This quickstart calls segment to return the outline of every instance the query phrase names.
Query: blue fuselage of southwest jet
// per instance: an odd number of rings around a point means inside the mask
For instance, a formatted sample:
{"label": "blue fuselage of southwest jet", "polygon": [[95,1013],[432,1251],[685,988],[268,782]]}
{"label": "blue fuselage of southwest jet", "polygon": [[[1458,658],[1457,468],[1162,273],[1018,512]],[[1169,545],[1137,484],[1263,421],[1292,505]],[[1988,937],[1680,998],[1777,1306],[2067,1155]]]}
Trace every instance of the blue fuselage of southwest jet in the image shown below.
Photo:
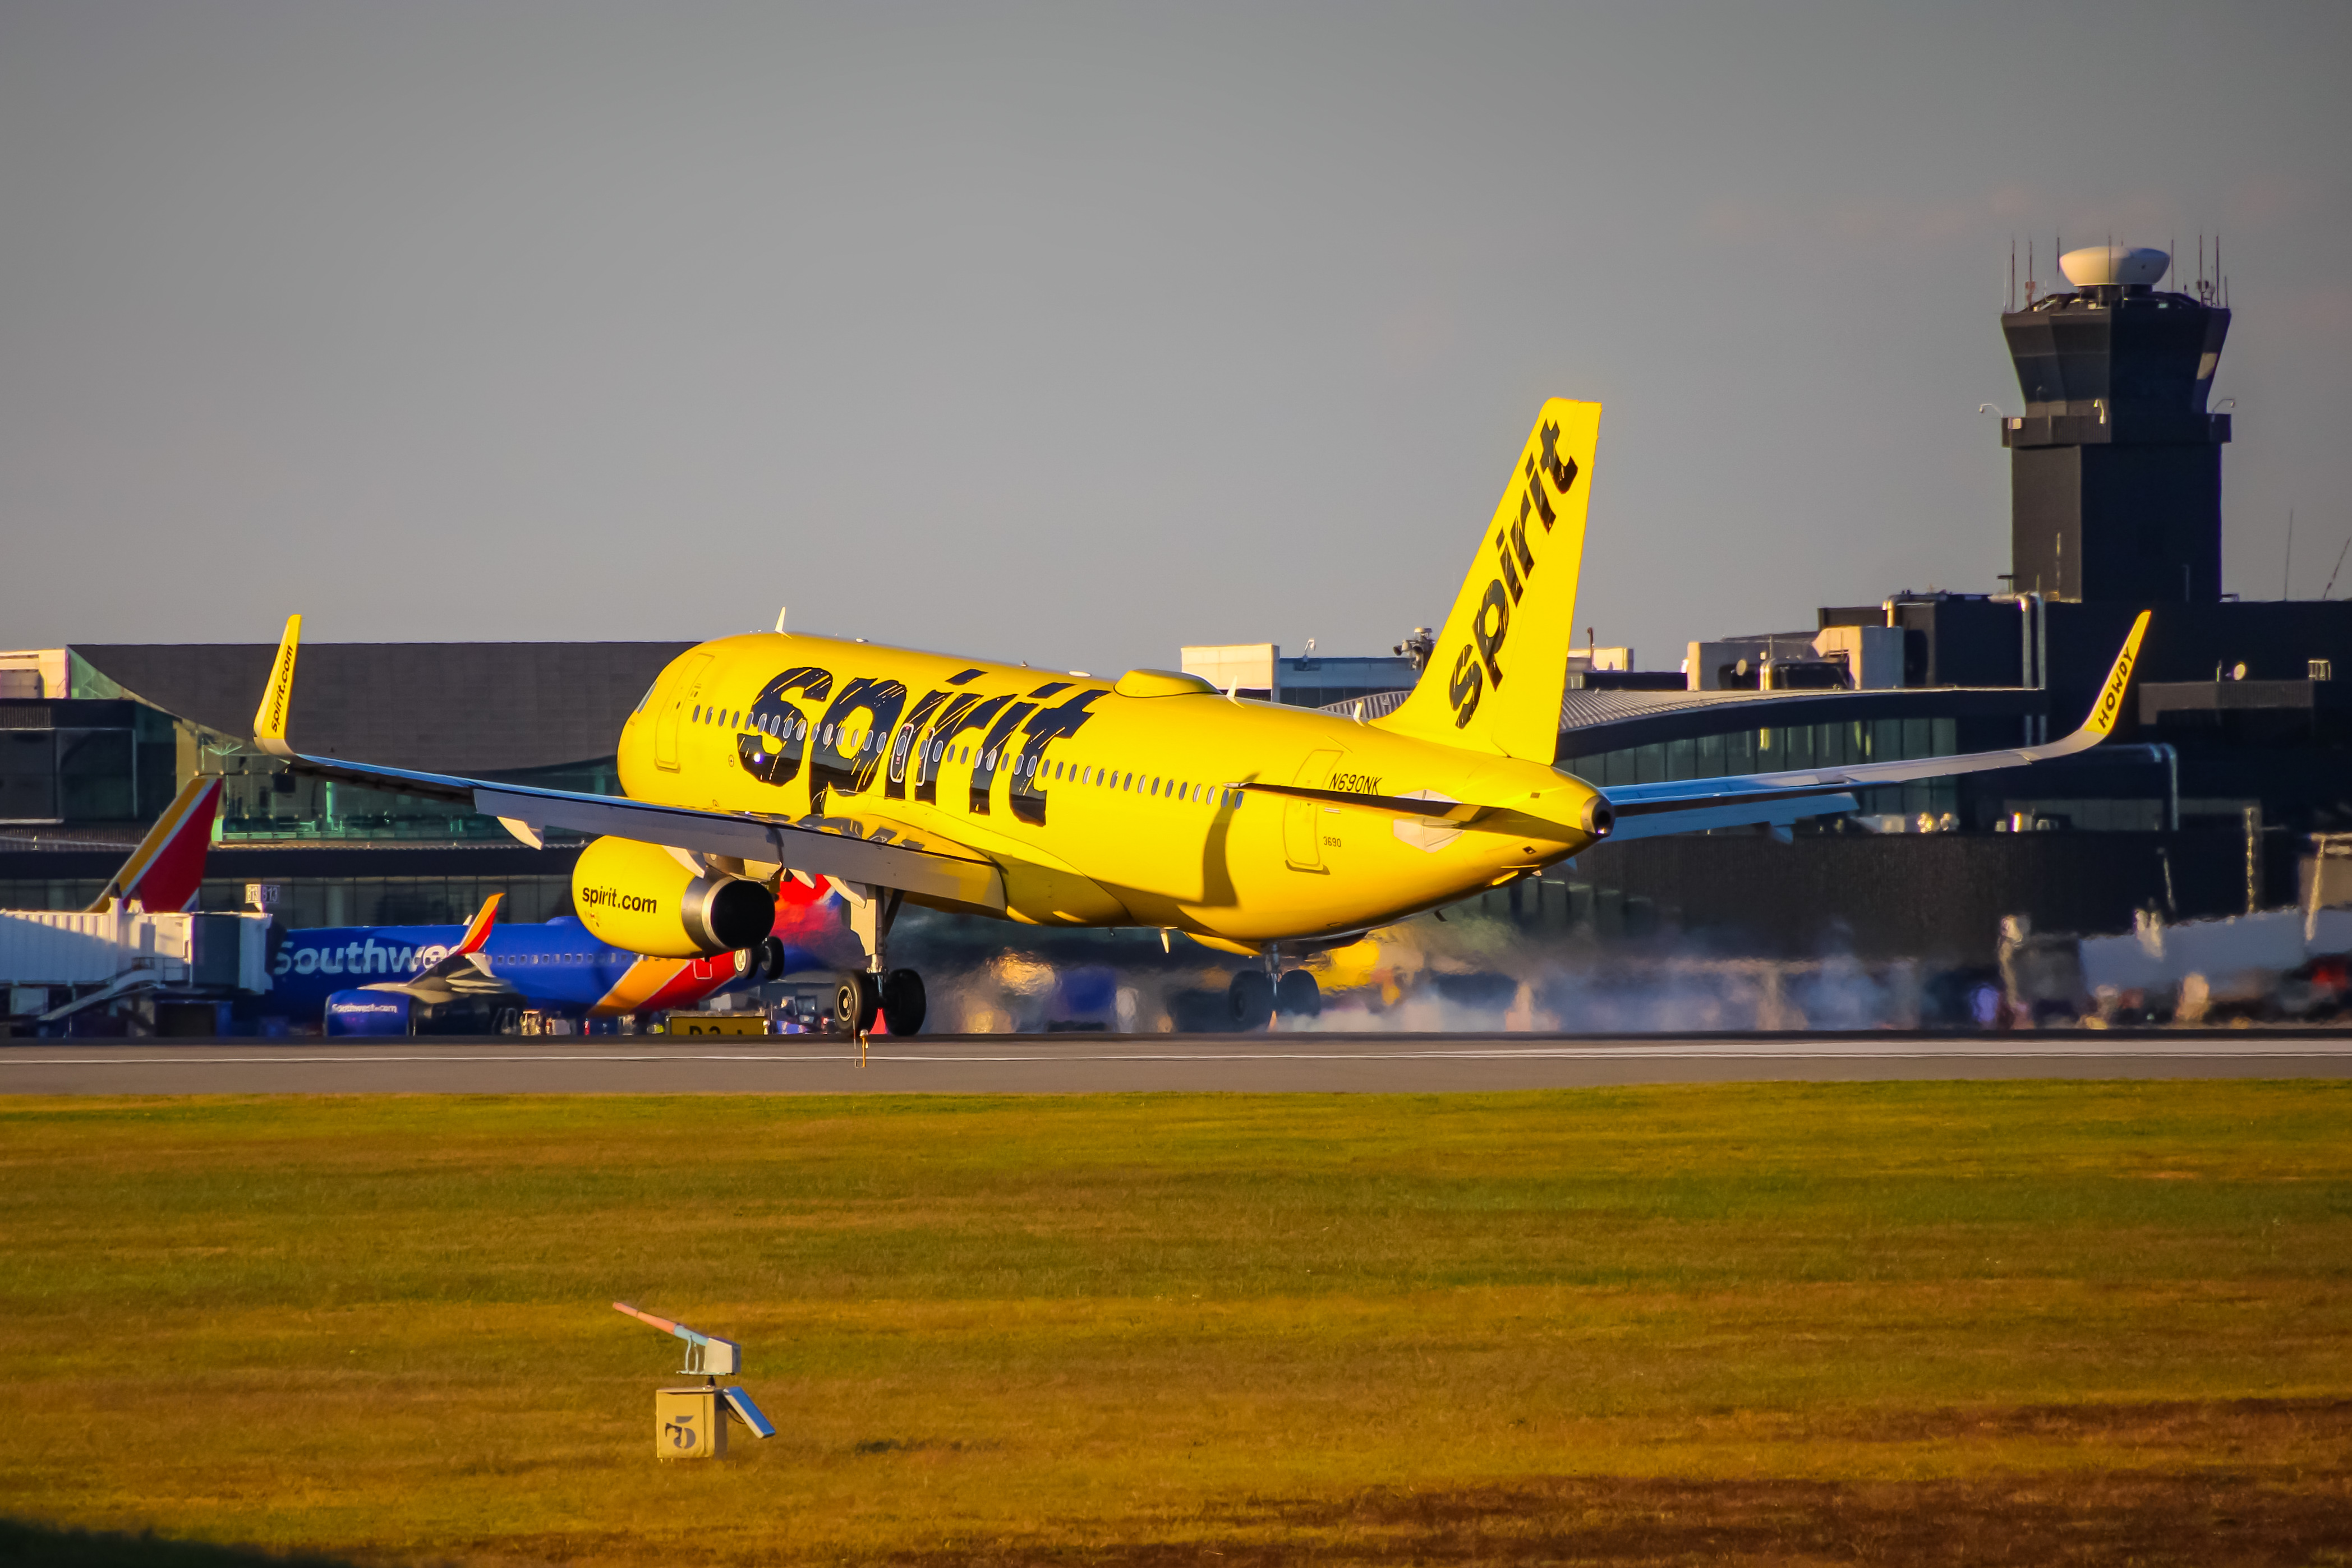
{"label": "blue fuselage of southwest jet", "polygon": [[[652,959],[597,942],[573,916],[538,924],[499,925],[480,950],[494,975],[520,993],[515,1005],[569,1016],[600,1016],[689,1006],[738,983],[732,953],[700,960]],[[272,961],[272,988],[265,1003],[268,1011],[316,1019],[333,992],[412,980],[452,952],[466,937],[465,925],[290,929]],[[800,967],[818,961],[788,946],[787,967]]]}

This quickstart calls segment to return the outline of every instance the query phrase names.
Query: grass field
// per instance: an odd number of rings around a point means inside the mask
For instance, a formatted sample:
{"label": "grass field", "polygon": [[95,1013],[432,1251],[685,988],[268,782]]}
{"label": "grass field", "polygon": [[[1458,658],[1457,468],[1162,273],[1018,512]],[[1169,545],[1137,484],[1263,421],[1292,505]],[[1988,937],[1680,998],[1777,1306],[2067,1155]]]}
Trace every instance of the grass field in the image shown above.
{"label": "grass field", "polygon": [[[244,1556],[68,1534],[84,1528],[369,1562],[1244,1563],[1279,1561],[2352,1563],[2352,1086],[2315,1082],[1721,1086],[1454,1097],[0,1101],[0,1556],[219,1565]],[[656,1462],[650,1404],[677,1344],[609,1311],[617,1297],[740,1339],[778,1437],[709,1467]]]}

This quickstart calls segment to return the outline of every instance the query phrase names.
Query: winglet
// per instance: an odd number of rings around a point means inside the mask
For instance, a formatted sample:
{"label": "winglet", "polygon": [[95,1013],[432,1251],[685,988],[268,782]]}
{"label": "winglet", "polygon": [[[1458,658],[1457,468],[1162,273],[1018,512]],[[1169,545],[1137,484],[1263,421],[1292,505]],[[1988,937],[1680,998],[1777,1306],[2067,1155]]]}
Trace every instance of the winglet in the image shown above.
{"label": "winglet", "polygon": [[301,620],[299,613],[289,616],[281,638],[264,694],[254,718],[254,741],[264,751],[282,758],[293,755],[287,739],[287,727]]}
{"label": "winglet", "polygon": [[2153,612],[2144,610],[2138,614],[2083,728],[2103,740],[2112,734],[2121,715],[2124,698],[2137,661],[2140,645]]}
{"label": "winglet", "polygon": [[469,954],[479,950],[488,940],[495,925],[503,893],[491,894],[471,923],[464,937],[456,951],[460,954]]}
{"label": "winglet", "polygon": [[2137,616],[2093,706],[2082,726],[2073,734],[2057,742],[2025,749],[2033,759],[2040,760],[2070,755],[2094,747],[2113,735],[2122,716],[2125,697],[2138,660],[2141,643],[2153,612],[2143,610]]}

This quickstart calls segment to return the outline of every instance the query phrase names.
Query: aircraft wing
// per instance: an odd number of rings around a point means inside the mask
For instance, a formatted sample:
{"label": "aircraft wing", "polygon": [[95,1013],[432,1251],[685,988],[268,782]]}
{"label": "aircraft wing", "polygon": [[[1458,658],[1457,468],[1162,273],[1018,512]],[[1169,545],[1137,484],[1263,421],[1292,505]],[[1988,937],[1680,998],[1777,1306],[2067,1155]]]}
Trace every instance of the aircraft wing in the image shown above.
{"label": "aircraft wing", "polygon": [[2151,612],[2143,612],[2137,619],[2087,718],[2073,735],[2042,745],[1936,758],[1848,765],[1732,777],[1612,787],[1604,791],[1619,822],[1612,838],[1629,839],[1744,824],[1784,825],[1796,817],[1854,810],[1853,789],[2024,766],[2078,754],[2105,741],[2116,727]]}
{"label": "aircraft wing", "polygon": [[287,741],[286,722],[301,620],[299,613],[289,620],[255,724],[256,745],[310,775],[456,803],[501,821],[520,841],[538,848],[548,828],[621,837],[696,854],[780,864],[792,870],[1000,912],[1006,906],[1002,874],[995,863],[969,848],[907,832],[893,825],[839,816],[793,819],[779,815],[701,810],[598,795],[383,767],[299,753]]}

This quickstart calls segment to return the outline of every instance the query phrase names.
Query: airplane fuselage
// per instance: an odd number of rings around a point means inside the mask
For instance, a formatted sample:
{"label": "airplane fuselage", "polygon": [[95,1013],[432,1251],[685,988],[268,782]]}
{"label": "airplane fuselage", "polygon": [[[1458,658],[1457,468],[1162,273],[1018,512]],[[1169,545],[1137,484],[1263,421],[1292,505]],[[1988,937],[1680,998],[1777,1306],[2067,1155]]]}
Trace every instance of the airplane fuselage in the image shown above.
{"label": "airplane fuselage", "polygon": [[[1347,716],[1223,696],[1193,680],[1139,672],[1114,681],[826,638],[758,632],[702,643],[670,664],[627,722],[618,747],[622,785],[633,799],[710,810],[760,813],[857,835],[962,845],[1003,867],[1006,915],[1042,925],[1157,925],[1247,945],[1358,930],[1443,904],[1574,853],[1592,838],[1580,825],[1595,790],[1545,765],[1405,737]],[[1301,800],[1250,790],[1258,781],[1381,798],[1412,796],[1506,808],[1467,825],[1337,800]]]}

